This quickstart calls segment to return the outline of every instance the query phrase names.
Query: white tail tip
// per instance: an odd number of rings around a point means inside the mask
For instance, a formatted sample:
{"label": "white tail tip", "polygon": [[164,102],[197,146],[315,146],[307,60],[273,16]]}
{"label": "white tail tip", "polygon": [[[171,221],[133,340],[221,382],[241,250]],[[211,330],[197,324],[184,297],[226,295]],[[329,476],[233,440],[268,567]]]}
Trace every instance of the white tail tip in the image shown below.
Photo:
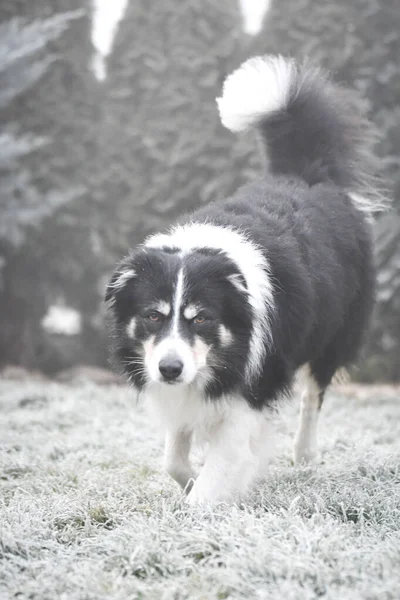
{"label": "white tail tip", "polygon": [[274,112],[284,109],[287,105],[290,98],[291,84],[296,73],[296,66],[293,60],[278,56],[252,57],[226,78],[223,88],[222,95],[217,101],[222,124],[231,131],[238,132],[246,129],[256,124],[264,117]]}

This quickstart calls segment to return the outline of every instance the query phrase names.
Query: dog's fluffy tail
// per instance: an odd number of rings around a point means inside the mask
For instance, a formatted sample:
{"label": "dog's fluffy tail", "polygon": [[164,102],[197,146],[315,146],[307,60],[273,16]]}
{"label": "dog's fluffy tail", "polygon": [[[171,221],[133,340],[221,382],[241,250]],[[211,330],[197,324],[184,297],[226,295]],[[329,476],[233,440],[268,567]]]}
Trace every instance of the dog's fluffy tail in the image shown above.
{"label": "dog's fluffy tail", "polygon": [[232,131],[237,132],[253,127],[259,129],[266,148],[270,170],[275,174],[298,175],[312,185],[322,181],[331,182],[341,187],[349,193],[357,207],[367,213],[377,212],[386,206],[385,196],[379,191],[376,178],[377,166],[372,150],[375,139],[374,131],[371,125],[362,115],[362,104],[357,95],[332,83],[325,72],[306,63],[299,65],[293,60],[278,56],[253,57],[226,78],[221,97],[217,99],[222,124]]}

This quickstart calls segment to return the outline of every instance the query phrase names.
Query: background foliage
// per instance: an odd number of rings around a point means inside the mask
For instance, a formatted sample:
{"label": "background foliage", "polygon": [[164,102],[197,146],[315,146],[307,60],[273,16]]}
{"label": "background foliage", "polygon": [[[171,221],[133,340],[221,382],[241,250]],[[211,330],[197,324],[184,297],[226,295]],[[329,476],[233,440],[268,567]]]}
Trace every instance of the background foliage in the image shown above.
{"label": "background foliage", "polygon": [[[118,28],[106,66],[107,77],[98,80],[92,67],[95,50],[92,44],[93,10],[91,0],[5,0],[0,9],[0,361],[54,372],[77,363],[106,364],[102,300],[103,282],[117,259],[148,233],[168,224],[177,214],[232,192],[237,186],[258,174],[261,167],[253,137],[235,138],[220,126],[214,102],[226,74],[243,60],[254,53],[278,52],[299,57],[308,55],[334,71],[336,78],[361,90],[382,135],[378,150],[394,204],[391,213],[379,219],[376,226],[379,291],[376,313],[362,368],[357,375],[367,380],[399,378],[400,320],[400,74],[398,67],[400,16],[397,0],[352,0],[273,0],[258,35],[245,34],[239,4],[231,0],[164,0],[149,8],[147,0],[130,0]],[[43,327],[43,319],[52,306],[69,307],[79,313],[81,326],[73,335],[60,334]]]}

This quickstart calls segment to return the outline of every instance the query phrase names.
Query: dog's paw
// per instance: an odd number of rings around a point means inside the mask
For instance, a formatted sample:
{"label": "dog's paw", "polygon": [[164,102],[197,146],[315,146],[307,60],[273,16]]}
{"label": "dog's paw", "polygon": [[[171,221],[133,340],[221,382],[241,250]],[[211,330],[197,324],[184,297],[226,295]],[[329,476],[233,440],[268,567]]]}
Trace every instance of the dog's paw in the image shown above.
{"label": "dog's paw", "polygon": [[188,495],[186,496],[185,503],[190,506],[200,506],[203,504],[202,503],[197,497],[197,496],[190,491]]}
{"label": "dog's paw", "polygon": [[202,493],[201,491],[197,489],[195,485],[193,485],[192,488],[187,495],[186,499],[186,503],[191,506],[203,506],[208,505],[213,503],[211,498],[207,497],[207,494]]}
{"label": "dog's paw", "polygon": [[183,488],[183,490],[187,497],[189,495],[193,487],[195,482],[195,478],[193,477],[189,479],[186,484]]}
{"label": "dog's paw", "polygon": [[318,449],[313,446],[305,446],[301,444],[297,444],[294,448],[294,463],[297,465],[310,465],[315,464],[319,462],[319,456]]}
{"label": "dog's paw", "polygon": [[215,489],[199,485],[195,482],[192,488],[188,494],[186,498],[186,504],[193,506],[210,506],[225,502],[226,502],[226,496],[219,491]]}
{"label": "dog's paw", "polygon": [[166,466],[166,470],[169,475],[175,482],[179,484],[182,489],[187,493],[190,491],[197,476],[191,469],[183,468],[179,465],[175,465],[174,463]]}

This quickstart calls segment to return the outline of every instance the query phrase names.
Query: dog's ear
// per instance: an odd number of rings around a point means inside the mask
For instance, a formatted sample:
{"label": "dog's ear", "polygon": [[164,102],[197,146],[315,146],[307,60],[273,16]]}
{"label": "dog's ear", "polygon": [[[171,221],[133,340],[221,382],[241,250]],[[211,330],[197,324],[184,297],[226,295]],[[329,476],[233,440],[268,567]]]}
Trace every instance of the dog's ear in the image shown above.
{"label": "dog's ear", "polygon": [[135,277],[135,270],[128,265],[126,260],[117,267],[110,280],[107,286],[105,294],[105,303],[111,304],[115,298],[115,296],[118,292],[118,291],[122,290],[128,281]]}
{"label": "dog's ear", "polygon": [[248,290],[247,291],[247,286],[245,278],[241,274],[237,273],[234,273],[227,276],[228,281],[241,293],[243,294],[247,294]]}

